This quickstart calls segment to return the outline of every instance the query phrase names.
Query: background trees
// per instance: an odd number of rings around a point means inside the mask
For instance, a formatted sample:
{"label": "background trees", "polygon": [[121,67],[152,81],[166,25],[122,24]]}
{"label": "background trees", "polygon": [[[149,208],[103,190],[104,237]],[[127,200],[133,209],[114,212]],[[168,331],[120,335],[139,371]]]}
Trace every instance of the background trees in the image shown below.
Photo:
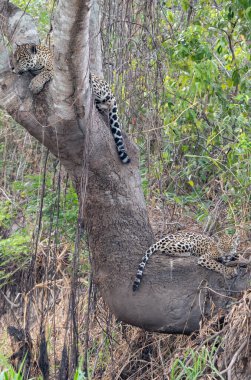
{"label": "background trees", "polygon": [[[250,75],[249,45],[250,11],[248,2],[172,2],[127,1],[118,3],[109,1],[103,3],[101,30],[103,45],[105,75],[114,85],[125,127],[140,149],[142,182],[157,237],[187,227],[212,233],[224,230],[232,234],[237,226],[242,232],[242,251],[246,249],[245,241],[250,237],[250,128],[249,124],[250,102],[250,89],[248,82]],[[83,259],[78,257],[82,224],[90,232],[96,278],[112,310],[122,319],[152,329],[163,329],[182,333],[185,325],[189,331],[197,327],[201,312],[199,303],[192,302],[197,285],[191,282],[191,267],[199,280],[207,275],[212,283],[222,285],[218,277],[196,267],[193,260],[174,265],[176,271],[172,272],[178,286],[164,269],[160,272],[160,263],[166,268],[168,264],[165,258],[157,260],[146,274],[149,279],[138,298],[129,298],[132,280],[140,257],[153,238],[148,224],[144,202],[140,192],[135,155],[132,168],[122,169],[118,164],[109,133],[96,114],[89,135],[83,134],[84,112],[80,99],[88,106],[87,56],[83,54],[85,41],[77,38],[75,33],[76,62],[82,62],[73,69],[67,66],[67,73],[58,71],[50,93],[57,105],[54,109],[50,98],[42,94],[35,101],[25,92],[25,102],[33,105],[28,114],[13,112],[14,102],[9,103],[9,111],[21,123],[28,123],[30,132],[50,149],[62,162],[77,182],[79,194],[81,186],[86,187],[86,156],[94,154],[89,170],[88,189],[78,215],[76,193],[61,165],[52,158],[47,159],[47,153],[20,130],[6,114],[2,114],[2,143],[1,253],[4,258],[1,281],[17,283],[16,273],[20,266],[30,265],[30,237],[38,203],[43,213],[43,219],[38,215],[32,252],[34,275],[30,289],[24,281],[22,290],[43,303],[45,298],[50,306],[50,291],[59,292],[62,268],[69,271],[69,261],[73,266],[69,296],[69,323],[65,340],[72,373],[78,360],[78,339],[83,344],[84,338],[76,323],[84,308],[84,303],[78,303],[78,295],[82,299],[87,292],[86,286],[77,288],[76,284],[83,281],[87,286],[88,255]],[[39,19],[39,34],[48,41],[49,22],[54,3],[30,1],[29,11]],[[72,51],[63,41],[60,29],[63,19],[56,12],[54,41],[56,58],[62,67]],[[77,97],[76,108],[81,111],[76,119],[75,111],[65,99]],[[83,161],[83,146],[80,141],[94,142],[95,148],[85,152]],[[25,89],[30,78],[18,79],[18,94]],[[119,205],[120,214],[108,217],[107,207],[114,212],[114,203]],[[47,281],[48,288],[38,293],[37,280]],[[94,213],[99,214],[99,225],[88,225]],[[27,10],[27,3],[18,0],[17,5]],[[78,216],[79,220],[76,240],[74,222]],[[66,78],[68,82],[67,94],[61,85]],[[153,304],[152,289],[158,289],[156,300]],[[46,119],[60,115],[60,123]],[[106,157],[108,163],[100,165],[99,157]],[[76,275],[80,259],[82,277]],[[114,191],[129,186],[130,192]],[[157,307],[164,302],[161,316]],[[105,236],[101,242],[100,229]],[[136,188],[138,200],[134,202]],[[121,196],[125,202],[121,208]],[[34,262],[37,255],[41,261]],[[70,80],[77,75],[76,82]],[[163,289],[163,282],[169,289]],[[53,331],[56,337],[56,323]],[[44,156],[44,164],[39,164]],[[45,314],[41,307],[41,317]]]}
{"label": "background trees", "polygon": [[[122,95],[123,114],[131,117],[129,127],[133,136],[142,147],[143,165],[148,168],[149,178],[146,171],[144,178],[148,185],[144,190],[151,195],[160,195],[171,203],[184,205],[193,203],[197,221],[203,222],[208,218],[211,207],[215,207],[214,192],[218,189],[217,199],[227,206],[227,217],[226,222],[235,219],[237,215],[248,216],[249,197],[246,191],[250,175],[247,163],[249,159],[250,147],[249,143],[250,129],[249,125],[250,99],[248,80],[250,73],[249,47],[250,31],[250,14],[249,2],[229,2],[225,1],[209,2],[168,1],[155,3],[143,3],[131,2],[125,7],[107,9],[106,15],[110,22],[110,29],[101,29],[107,39],[114,48],[112,58],[108,58],[110,51],[105,49],[105,63],[112,61],[116,70],[111,71]],[[132,21],[129,28],[124,21],[127,11]],[[119,31],[123,29],[123,43],[119,37]]]}

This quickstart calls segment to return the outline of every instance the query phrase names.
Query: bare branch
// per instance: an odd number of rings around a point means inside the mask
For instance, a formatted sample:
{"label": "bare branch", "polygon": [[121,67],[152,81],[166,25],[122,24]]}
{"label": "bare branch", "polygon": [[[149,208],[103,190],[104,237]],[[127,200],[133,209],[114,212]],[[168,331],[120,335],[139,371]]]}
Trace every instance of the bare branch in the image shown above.
{"label": "bare branch", "polygon": [[[0,6],[1,13],[0,18],[0,106],[5,109],[9,113],[20,123],[17,113],[22,107],[22,102],[21,97],[23,97],[23,84],[27,82],[27,78],[20,78],[13,74],[11,70],[11,65],[8,52],[4,38],[4,34],[10,42],[8,43],[19,43],[30,42],[39,43],[39,38],[34,23],[31,17],[9,2],[1,1]],[[28,94],[29,101],[31,102],[31,98]]]}

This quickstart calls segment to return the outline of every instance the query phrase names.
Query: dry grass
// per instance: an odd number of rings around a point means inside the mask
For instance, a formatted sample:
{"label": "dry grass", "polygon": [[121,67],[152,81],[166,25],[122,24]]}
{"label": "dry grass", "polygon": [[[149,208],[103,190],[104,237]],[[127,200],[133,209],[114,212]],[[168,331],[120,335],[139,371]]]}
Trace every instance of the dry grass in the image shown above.
{"label": "dry grass", "polygon": [[[240,300],[236,301],[224,316],[221,312],[211,320],[204,323],[199,332],[191,337],[150,333],[128,326],[112,324],[110,334],[109,343],[107,349],[112,351],[108,361],[102,365],[98,357],[103,347],[96,351],[91,362],[96,361],[96,368],[91,378],[96,379],[108,380],[112,379],[117,380],[145,380],[170,379],[174,380],[181,379],[224,379],[233,380],[237,379],[250,380],[251,369],[250,365],[251,361],[250,337],[251,329],[251,290],[245,292]],[[185,367],[194,367],[199,360],[203,363],[199,377],[188,377],[186,369],[181,366],[177,366],[177,362],[182,362]],[[177,369],[175,374],[171,373],[175,365]],[[92,335],[96,333],[94,328]],[[205,355],[206,351],[210,354]]]}
{"label": "dry grass", "polygon": [[[190,379],[186,373],[186,369],[177,366],[177,361],[182,362],[185,367],[193,367],[196,360],[204,355],[205,349],[211,352],[210,360],[205,363],[201,376],[192,379],[208,379],[249,380],[251,371],[251,348],[250,343],[251,321],[251,290],[244,292],[242,298],[235,302],[226,315],[220,313],[209,321],[205,322],[198,333],[191,337],[151,333],[116,322],[100,299],[92,311],[89,327],[88,360],[89,379],[116,380],[163,380]],[[71,332],[67,322],[69,293],[69,287],[62,287],[59,283],[55,286],[60,287],[55,308],[50,310],[45,321],[51,370],[51,379],[55,379],[55,374],[60,363],[60,359],[64,343],[70,341],[65,337]],[[33,374],[38,373],[37,363],[38,359],[39,327],[37,318],[31,329],[31,333],[33,345]],[[79,336],[80,356],[84,356],[86,327],[86,316],[79,314]],[[1,345],[1,352],[4,346],[6,354],[10,355],[10,347],[7,343],[7,335],[5,332]],[[79,308],[83,313],[87,313],[87,293],[81,299],[81,304]],[[172,368],[176,365],[177,369],[173,378]],[[215,368],[222,377],[215,376]]]}
{"label": "dry grass", "polygon": [[[77,279],[77,286],[73,286],[72,249],[64,242],[56,246],[50,244],[45,240],[39,243],[36,259],[35,271],[36,277],[35,285],[26,294],[22,293],[16,298],[16,289],[3,289],[5,296],[0,319],[0,352],[7,357],[19,350],[23,342],[13,343],[7,332],[7,327],[13,325],[20,329],[28,329],[29,333],[32,369],[29,376],[38,376],[40,372],[38,365],[42,328],[45,332],[50,369],[50,379],[55,380],[61,363],[63,348],[67,348],[69,363],[74,353],[74,344],[78,346],[80,362],[87,358],[86,366],[89,373],[89,380],[184,380],[207,379],[250,380],[251,366],[250,338],[251,322],[251,291],[246,291],[240,299],[234,302],[226,315],[220,313],[208,321],[204,321],[199,332],[191,337],[150,333],[116,321],[94,290],[88,294],[88,259],[81,259],[79,265],[81,277]],[[188,223],[194,231],[199,231],[199,227],[177,210],[167,209],[161,212],[156,205],[149,210],[156,236],[183,229]],[[186,369],[195,367],[199,363],[203,363],[199,377],[189,377]],[[74,342],[75,329],[77,329],[77,342]],[[245,241],[241,249],[244,253],[246,245]],[[16,365],[17,359],[12,363]]]}

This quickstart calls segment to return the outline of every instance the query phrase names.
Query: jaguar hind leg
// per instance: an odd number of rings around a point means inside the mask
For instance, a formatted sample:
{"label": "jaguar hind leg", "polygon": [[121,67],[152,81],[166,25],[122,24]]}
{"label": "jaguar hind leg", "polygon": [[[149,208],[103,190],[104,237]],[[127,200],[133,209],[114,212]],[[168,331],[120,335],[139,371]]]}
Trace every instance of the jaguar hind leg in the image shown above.
{"label": "jaguar hind leg", "polygon": [[208,269],[213,270],[223,275],[227,278],[229,278],[229,279],[234,277],[237,276],[237,269],[232,267],[227,267],[222,264],[218,262],[214,259],[209,256],[211,255],[206,254],[201,256],[198,259],[198,264]]}

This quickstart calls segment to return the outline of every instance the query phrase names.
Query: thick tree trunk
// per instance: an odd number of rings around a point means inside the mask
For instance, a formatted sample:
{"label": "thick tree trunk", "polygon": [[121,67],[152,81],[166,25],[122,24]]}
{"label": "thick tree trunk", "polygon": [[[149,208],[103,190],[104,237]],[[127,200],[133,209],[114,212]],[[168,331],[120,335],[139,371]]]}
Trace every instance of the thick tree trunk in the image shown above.
{"label": "thick tree trunk", "polygon": [[[90,97],[88,64],[89,58],[89,25],[91,1],[85,0],[59,0],[55,17],[54,34],[55,73],[54,78],[39,95],[33,96],[27,87],[31,78],[29,74],[18,76],[11,72],[7,52],[1,39],[0,78],[0,104],[10,115],[53,153],[60,160],[75,182],[83,210],[83,221],[89,237],[90,250],[93,256],[94,276],[104,299],[117,318],[125,322],[151,330],[173,333],[191,332],[198,329],[202,314],[210,312],[211,300],[218,307],[225,307],[227,302],[231,301],[229,287],[235,292],[244,289],[247,284],[248,275],[237,281],[232,281],[226,284],[221,276],[197,266],[195,259],[191,258],[170,260],[166,257],[152,259],[147,268],[139,292],[132,293],[132,285],[138,264],[144,252],[153,241],[153,234],[149,222],[141,186],[136,147],[126,139],[125,140],[132,162],[128,165],[123,165],[118,158],[113,139],[109,129],[94,107]],[[10,41],[15,28],[16,41],[22,33],[16,20],[18,8],[2,0],[0,2],[2,30]],[[22,22],[32,33],[22,42],[36,42],[37,36],[29,16],[23,15]]]}

